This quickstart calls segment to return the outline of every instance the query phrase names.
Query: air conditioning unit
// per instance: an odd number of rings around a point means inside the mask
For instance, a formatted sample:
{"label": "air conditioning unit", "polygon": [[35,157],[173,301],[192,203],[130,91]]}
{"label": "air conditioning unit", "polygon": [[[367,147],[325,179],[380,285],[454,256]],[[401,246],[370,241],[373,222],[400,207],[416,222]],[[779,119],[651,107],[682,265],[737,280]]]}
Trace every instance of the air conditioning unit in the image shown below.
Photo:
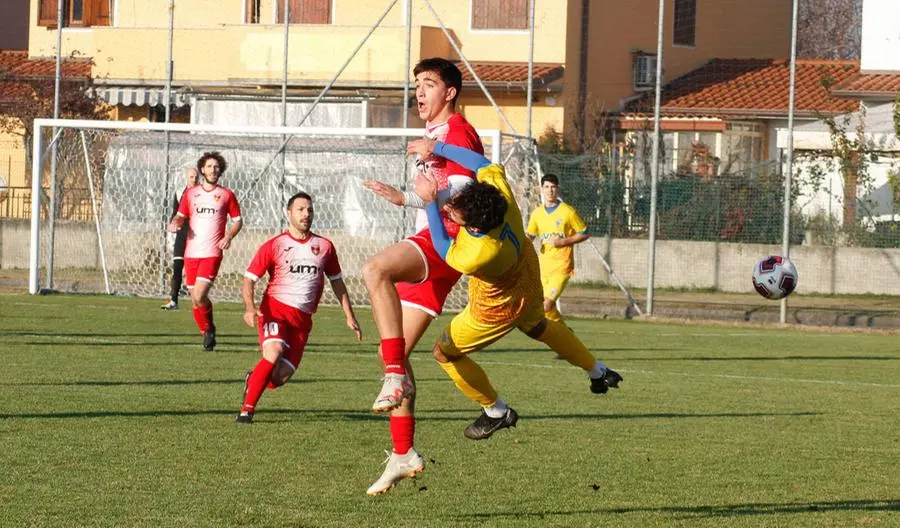
{"label": "air conditioning unit", "polygon": [[634,68],[634,86],[635,90],[642,90],[651,89],[655,87],[657,63],[657,55],[639,54],[634,57],[633,70]]}

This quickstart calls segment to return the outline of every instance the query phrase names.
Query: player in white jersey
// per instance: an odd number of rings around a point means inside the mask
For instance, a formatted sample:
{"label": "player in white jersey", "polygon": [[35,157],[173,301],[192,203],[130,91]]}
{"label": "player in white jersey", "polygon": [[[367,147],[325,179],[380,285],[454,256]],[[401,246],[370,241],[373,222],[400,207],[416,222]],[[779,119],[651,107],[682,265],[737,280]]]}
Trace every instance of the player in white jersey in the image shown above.
{"label": "player in white jersey", "polygon": [[[246,378],[243,405],[236,419],[238,423],[251,424],[259,398],[267,387],[273,389],[286,383],[294,373],[300,362],[312,325],[312,315],[319,305],[326,276],[346,316],[346,324],[361,342],[363,336],[342,277],[342,272],[335,248],[331,241],[310,231],[314,215],[312,199],[307,193],[299,192],[291,197],[287,203],[288,230],[264,243],[258,250],[246,271],[242,286],[242,296],[245,306],[243,321],[251,327],[257,326],[262,357]],[[259,306],[254,305],[255,283],[265,274],[269,276],[268,285]]]}
{"label": "player in white jersey", "polygon": [[[240,231],[242,227],[240,207],[234,194],[230,189],[218,185],[218,181],[227,168],[226,160],[217,152],[206,152],[199,159],[196,165],[202,176],[201,184],[193,187],[183,194],[177,213],[168,226],[169,231],[177,233],[187,218],[189,225],[189,232],[184,254],[185,282],[191,293],[193,317],[203,337],[204,350],[212,351],[216,344],[212,304],[209,298],[209,292],[221,264],[223,251],[229,248],[232,240]],[[230,215],[232,222],[226,233],[226,222]]]}

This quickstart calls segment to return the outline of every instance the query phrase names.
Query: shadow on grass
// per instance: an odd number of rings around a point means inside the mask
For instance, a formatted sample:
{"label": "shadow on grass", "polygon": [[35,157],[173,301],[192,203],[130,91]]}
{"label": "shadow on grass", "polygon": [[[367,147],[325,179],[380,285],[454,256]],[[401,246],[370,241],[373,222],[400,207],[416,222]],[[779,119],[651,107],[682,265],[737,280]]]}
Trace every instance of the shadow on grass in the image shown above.
{"label": "shadow on grass", "polygon": [[624,508],[601,508],[589,510],[529,512],[520,511],[501,513],[478,513],[453,516],[460,521],[470,521],[503,518],[552,518],[556,516],[644,513],[673,514],[683,518],[693,518],[697,517],[716,518],[806,513],[858,511],[869,512],[900,512],[900,499],[886,499],[884,500],[860,500],[772,503],[759,503],[720,505],[679,506]]}
{"label": "shadow on grass", "polygon": [[[697,419],[720,418],[746,418],[769,417],[797,417],[818,416],[824,413],[817,412],[751,413],[676,413],[644,413],[622,414],[557,414],[531,415],[520,412],[519,417],[523,423],[536,420],[568,420],[591,421],[650,419]],[[457,419],[452,417],[420,417],[420,415],[428,415],[428,411],[416,410],[417,420],[430,420],[439,421]],[[465,411],[469,413],[477,413],[477,409]],[[448,411],[430,411],[430,413],[442,413]]]}
{"label": "shadow on grass", "polygon": [[[219,384],[226,385],[242,385],[246,380],[242,377],[230,379],[158,380],[125,381],[115,380],[85,380],[13,383],[0,383],[0,386],[30,386],[34,387],[47,386],[90,386],[94,387],[117,386],[150,386]],[[361,382],[372,381],[361,378],[343,378],[312,377],[308,378],[292,378],[288,386],[328,383],[350,383],[357,384]],[[447,382],[446,378],[416,378],[417,382]]]}
{"label": "shadow on grass", "polygon": [[[79,411],[36,413],[0,414],[0,420],[11,419],[75,419],[98,418],[124,418],[171,417],[187,417],[225,415],[232,416],[237,415],[237,408],[233,409],[161,410],[131,411]],[[278,415],[304,417],[341,418],[348,420],[363,421],[384,421],[386,417],[357,409],[272,409],[259,412],[260,421],[265,422],[264,415]],[[289,421],[287,420],[271,420],[275,421]]]}
{"label": "shadow on grass", "polygon": [[884,361],[895,361],[900,360],[900,355],[892,356],[773,356],[769,357],[751,356],[723,356],[719,357],[707,356],[677,356],[655,357],[628,357],[627,361],[709,361],[796,361],[861,360]]}
{"label": "shadow on grass", "polygon": [[[657,413],[635,414],[569,414],[547,415],[524,415],[520,418],[527,421],[538,420],[613,420],[650,419],[747,418],[785,416],[815,416],[821,414],[812,412],[795,412],[793,413]],[[228,410],[212,409],[191,410],[104,411],[72,411],[37,413],[10,413],[0,414],[0,419],[71,419],[113,417],[191,416],[206,415],[232,415],[237,412],[233,409]],[[285,415],[339,417],[350,420],[368,421],[373,420],[385,420],[386,415],[377,415],[366,410],[354,409],[273,409],[260,411],[259,415]],[[417,421],[466,421],[477,414],[477,410],[468,409],[417,410]],[[460,414],[464,416],[445,416],[450,415]]]}
{"label": "shadow on grass", "polygon": [[[589,350],[593,353],[601,355],[608,353],[627,352],[631,351],[644,352],[668,352],[680,350],[685,350],[682,348],[675,348],[671,347],[659,348],[635,347],[619,347],[601,348],[588,346]],[[537,347],[501,348],[489,348],[478,351],[480,354],[507,353],[538,352],[539,353],[555,354],[553,350],[545,346],[539,346]]]}

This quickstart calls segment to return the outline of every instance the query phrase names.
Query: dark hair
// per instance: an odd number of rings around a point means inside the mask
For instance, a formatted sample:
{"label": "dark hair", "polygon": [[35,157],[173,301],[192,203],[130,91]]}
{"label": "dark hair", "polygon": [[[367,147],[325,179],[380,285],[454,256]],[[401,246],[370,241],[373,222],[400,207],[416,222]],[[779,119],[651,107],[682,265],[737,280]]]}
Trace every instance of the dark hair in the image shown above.
{"label": "dark hair", "polygon": [[444,83],[449,87],[456,88],[456,94],[453,99],[454,105],[462,89],[462,74],[458,67],[452,62],[446,59],[439,57],[433,57],[424,59],[417,63],[413,70],[414,77],[423,72],[435,72]]}
{"label": "dark hair", "polygon": [[220,174],[224,174],[227,168],[227,164],[223,156],[217,151],[213,151],[209,152],[205,152],[199,159],[197,163],[197,168],[202,174],[202,169],[206,162],[210,159],[214,159],[218,162],[220,169]]}
{"label": "dark hair", "polygon": [[312,204],[312,197],[306,192],[301,191],[296,193],[290,197],[285,208],[289,209],[294,201],[297,199],[303,199],[307,200]]}
{"label": "dark hair", "polygon": [[553,174],[547,174],[541,178],[541,182],[542,186],[545,182],[549,182],[555,185],[559,186],[559,181],[557,176]]}
{"label": "dark hair", "polygon": [[509,205],[505,198],[497,188],[486,183],[476,182],[466,186],[457,194],[452,197],[447,203],[452,207],[458,210],[468,227],[474,228],[481,232],[486,233],[502,224]]}

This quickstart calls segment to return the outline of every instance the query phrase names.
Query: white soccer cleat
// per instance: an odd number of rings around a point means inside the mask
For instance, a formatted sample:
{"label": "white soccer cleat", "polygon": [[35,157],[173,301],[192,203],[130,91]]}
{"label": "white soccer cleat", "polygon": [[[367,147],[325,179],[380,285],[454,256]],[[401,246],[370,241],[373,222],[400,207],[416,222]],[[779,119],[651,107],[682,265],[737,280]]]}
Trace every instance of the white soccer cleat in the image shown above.
{"label": "white soccer cleat", "polygon": [[414,394],[415,390],[410,378],[404,374],[389,373],[385,375],[382,388],[372,407],[373,411],[377,413],[387,412],[399,407],[404,399]]}
{"label": "white soccer cleat", "polygon": [[392,488],[400,481],[406,478],[413,477],[424,470],[424,460],[413,447],[407,453],[402,455],[392,452],[386,461],[386,467],[382,475],[373,485],[369,487],[366,493],[370,496],[374,496],[387,492]]}

